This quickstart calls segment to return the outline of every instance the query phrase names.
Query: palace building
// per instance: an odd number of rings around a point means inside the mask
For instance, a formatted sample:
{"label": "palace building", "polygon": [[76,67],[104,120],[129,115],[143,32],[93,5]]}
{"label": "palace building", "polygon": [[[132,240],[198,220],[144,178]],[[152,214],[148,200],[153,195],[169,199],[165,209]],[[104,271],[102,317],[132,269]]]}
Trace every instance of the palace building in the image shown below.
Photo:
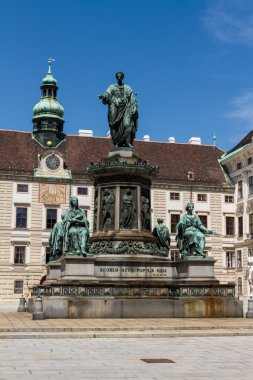
{"label": "palace building", "polygon": [[[64,110],[57,98],[57,82],[52,74],[49,65],[49,70],[41,85],[41,99],[33,109],[33,132],[22,132],[10,130],[0,130],[0,210],[1,214],[0,227],[0,304],[17,304],[21,295],[28,297],[33,286],[41,282],[46,272],[46,264],[49,258],[48,237],[53,226],[68,207],[70,197],[75,194],[78,198],[80,206],[86,211],[92,235],[94,200],[94,190],[93,183],[86,171],[91,162],[97,162],[107,155],[112,146],[111,138],[106,137],[93,137],[92,131],[80,130],[77,135],[64,135]],[[159,171],[152,181],[151,194],[151,229],[155,225],[158,217],[163,217],[171,233],[171,260],[179,260],[179,254],[175,240],[176,225],[188,201],[194,202],[196,212],[205,226],[216,232],[218,236],[206,236],[206,253],[215,258],[215,274],[221,283],[234,283],[236,287],[236,295],[246,302],[249,291],[247,277],[248,255],[253,255],[253,169],[252,158],[253,154],[252,131],[236,148],[226,154],[221,149],[211,145],[202,145],[199,138],[191,138],[188,143],[176,143],[172,137],[166,142],[153,142],[145,135],[143,141],[138,140],[134,141],[134,150],[141,159],[159,167]]]}

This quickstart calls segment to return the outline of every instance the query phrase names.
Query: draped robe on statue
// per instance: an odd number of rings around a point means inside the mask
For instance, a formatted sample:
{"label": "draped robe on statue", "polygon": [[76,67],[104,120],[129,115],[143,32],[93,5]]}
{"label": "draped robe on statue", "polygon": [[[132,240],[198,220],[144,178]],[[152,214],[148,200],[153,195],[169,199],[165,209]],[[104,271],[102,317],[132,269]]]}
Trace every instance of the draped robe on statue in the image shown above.
{"label": "draped robe on statue", "polygon": [[125,84],[121,85],[115,84],[110,86],[109,86],[105,93],[103,94],[109,106],[108,109],[108,118],[110,129],[111,136],[114,146],[131,146],[134,139],[138,124],[137,125],[138,113],[138,108],[135,96],[131,87]]}

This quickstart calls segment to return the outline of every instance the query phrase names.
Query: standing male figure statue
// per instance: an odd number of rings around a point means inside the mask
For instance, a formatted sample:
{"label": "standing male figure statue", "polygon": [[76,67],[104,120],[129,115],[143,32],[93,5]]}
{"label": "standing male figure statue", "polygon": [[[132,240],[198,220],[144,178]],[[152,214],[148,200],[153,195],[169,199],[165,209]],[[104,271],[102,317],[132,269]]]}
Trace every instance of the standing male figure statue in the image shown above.
{"label": "standing male figure statue", "polygon": [[117,83],[109,86],[104,94],[99,95],[99,99],[101,99],[104,104],[108,104],[108,118],[111,136],[113,143],[116,147],[127,147],[132,149],[133,142],[138,125],[138,107],[136,99],[132,89],[129,85],[123,84],[124,74],[123,72],[117,72],[116,75]]}

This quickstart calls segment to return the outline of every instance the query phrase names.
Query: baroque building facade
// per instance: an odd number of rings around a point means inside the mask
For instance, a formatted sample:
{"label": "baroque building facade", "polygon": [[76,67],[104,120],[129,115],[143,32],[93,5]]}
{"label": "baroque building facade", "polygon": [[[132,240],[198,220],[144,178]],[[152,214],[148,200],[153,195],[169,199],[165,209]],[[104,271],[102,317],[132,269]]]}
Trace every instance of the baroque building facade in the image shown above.
{"label": "baroque building facade", "polygon": [[[0,230],[0,304],[17,304],[21,295],[28,297],[33,286],[41,282],[46,271],[46,264],[49,258],[48,238],[52,227],[68,207],[70,196],[76,195],[82,208],[86,210],[92,235],[94,202],[94,189],[92,179],[88,176],[87,169],[91,162],[97,162],[107,155],[112,145],[110,138],[98,138],[82,132],[78,135],[65,135],[63,130],[64,122],[64,110],[57,99],[57,82],[53,76],[49,65],[49,70],[41,85],[41,99],[34,107],[33,132],[24,132],[0,130],[0,209],[1,213]],[[253,148],[250,143],[227,154],[215,146],[201,144],[199,139],[191,139],[188,144],[176,143],[173,138],[166,142],[151,142],[146,136],[144,141],[135,141],[134,148],[139,157],[153,165],[159,166],[159,172],[152,181],[151,194],[151,229],[155,225],[158,217],[164,218],[171,234],[171,260],[179,260],[179,255],[175,239],[176,225],[188,202],[194,202],[196,212],[207,227],[216,232],[218,236],[206,236],[206,253],[215,258],[215,274],[221,283],[234,283],[236,287],[236,296],[246,301],[249,292],[247,278],[248,255],[253,248],[253,215],[253,195],[247,192],[252,164],[246,165],[247,159],[253,156]],[[238,199],[239,186],[240,180],[245,196]],[[235,232],[241,228],[241,223],[248,226],[240,236]],[[235,168],[237,161],[242,163],[241,169]],[[247,218],[251,219],[247,225]]]}

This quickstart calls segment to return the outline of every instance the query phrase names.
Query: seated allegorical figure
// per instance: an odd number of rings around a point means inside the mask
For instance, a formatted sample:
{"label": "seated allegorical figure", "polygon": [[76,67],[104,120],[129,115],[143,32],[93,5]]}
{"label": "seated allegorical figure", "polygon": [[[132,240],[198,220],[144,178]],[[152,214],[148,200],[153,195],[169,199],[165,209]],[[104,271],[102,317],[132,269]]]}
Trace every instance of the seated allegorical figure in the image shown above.
{"label": "seated allegorical figure", "polygon": [[79,206],[77,197],[73,196],[70,199],[70,208],[66,211],[63,222],[64,239],[63,240],[63,254],[81,255],[86,256],[88,252],[89,225],[89,223],[83,210]]}
{"label": "seated allegorical figure", "polygon": [[179,249],[181,257],[192,256],[197,256],[204,257],[206,256],[204,252],[205,244],[205,238],[204,234],[215,234],[214,232],[206,228],[202,223],[199,217],[193,214],[194,204],[191,202],[186,205],[186,209],[187,213],[180,216],[180,220],[176,227],[176,236],[177,246]]}

